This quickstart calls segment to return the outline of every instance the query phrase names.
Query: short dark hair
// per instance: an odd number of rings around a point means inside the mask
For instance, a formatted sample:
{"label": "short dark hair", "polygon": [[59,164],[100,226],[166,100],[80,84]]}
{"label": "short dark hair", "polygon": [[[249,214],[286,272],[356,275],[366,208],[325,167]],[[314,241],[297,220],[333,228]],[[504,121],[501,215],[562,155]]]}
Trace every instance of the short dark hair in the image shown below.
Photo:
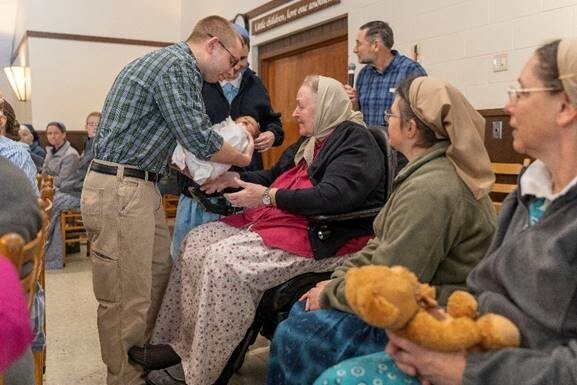
{"label": "short dark hair", "polygon": [[372,21],[362,25],[359,30],[366,30],[366,37],[372,41],[373,41],[378,37],[387,48],[392,49],[394,42],[394,35],[392,30],[388,23],[381,21]]}
{"label": "short dark hair", "polygon": [[47,128],[50,126],[55,126],[62,132],[60,133],[65,133],[66,131],[66,126],[61,122],[55,121],[51,121],[53,122],[49,122],[46,127]]}
{"label": "short dark hair", "polygon": [[539,62],[535,67],[535,74],[539,79],[543,81],[545,87],[551,87],[559,91],[550,91],[553,93],[564,90],[562,82],[559,78],[558,62],[557,61],[558,48],[561,40],[559,38],[540,47],[534,52]]}
{"label": "short dark hair", "polygon": [[422,148],[428,148],[440,141],[436,137],[435,132],[430,128],[414,113],[410,104],[410,96],[409,98],[411,83],[419,76],[415,76],[404,79],[396,89],[395,93],[399,98],[400,120],[403,125],[410,120],[414,120],[422,139],[417,145]]}

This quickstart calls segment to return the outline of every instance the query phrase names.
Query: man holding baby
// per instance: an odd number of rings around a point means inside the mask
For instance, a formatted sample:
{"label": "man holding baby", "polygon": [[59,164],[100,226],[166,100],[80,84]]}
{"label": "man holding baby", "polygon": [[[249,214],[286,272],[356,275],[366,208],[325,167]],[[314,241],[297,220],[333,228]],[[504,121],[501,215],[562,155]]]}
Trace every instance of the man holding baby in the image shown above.
{"label": "man holding baby", "polygon": [[169,252],[170,238],[161,203],[161,197],[156,184],[160,173],[166,173],[166,161],[178,142],[186,149],[199,158],[244,167],[250,163],[254,146],[251,138],[244,153],[237,150],[210,129],[211,123],[205,112],[201,92],[203,81],[216,82],[237,66],[244,42],[228,21],[218,16],[211,16],[199,21],[187,40],[152,52],[128,64],[117,77],[106,99],[94,146],[95,158],[86,177],[81,198],[82,216],[92,244],[93,281],[95,295],[98,302],[98,325],[102,358],[107,367],[107,385],[144,385],[143,368],[128,361],[127,350],[134,345],[142,345],[149,340],[170,272],[171,262]]}

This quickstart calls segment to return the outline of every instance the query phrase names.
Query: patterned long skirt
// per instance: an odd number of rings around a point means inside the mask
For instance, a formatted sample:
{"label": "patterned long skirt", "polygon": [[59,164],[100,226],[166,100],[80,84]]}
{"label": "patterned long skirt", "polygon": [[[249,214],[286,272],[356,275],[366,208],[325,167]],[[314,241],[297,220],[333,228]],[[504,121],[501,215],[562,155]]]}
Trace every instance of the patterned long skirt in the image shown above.
{"label": "patterned long skirt", "polygon": [[259,235],[248,230],[235,228],[220,222],[212,222],[193,229],[186,238],[173,267],[153,335],[152,343],[169,343],[181,358],[187,385],[209,385],[216,381],[232,353],[244,336],[254,318],[257,305],[265,291],[305,272],[320,272],[333,270],[349,256],[317,260],[300,257],[279,249],[271,249],[264,245]]}
{"label": "patterned long skirt", "polygon": [[312,384],[319,375],[326,369],[346,359],[377,352],[383,351],[388,340],[385,331],[369,325],[355,315],[340,311],[328,309],[322,309],[314,311],[304,311],[304,302],[297,302],[292,308],[288,318],[277,326],[271,345],[267,375],[267,385],[289,385]]}
{"label": "patterned long skirt", "polygon": [[53,207],[51,213],[51,217],[45,253],[46,263],[46,269],[62,269],[64,266],[64,257],[62,237],[60,223],[60,213],[65,210],[76,209],[80,210],[80,198],[66,193],[57,192],[54,198]]}

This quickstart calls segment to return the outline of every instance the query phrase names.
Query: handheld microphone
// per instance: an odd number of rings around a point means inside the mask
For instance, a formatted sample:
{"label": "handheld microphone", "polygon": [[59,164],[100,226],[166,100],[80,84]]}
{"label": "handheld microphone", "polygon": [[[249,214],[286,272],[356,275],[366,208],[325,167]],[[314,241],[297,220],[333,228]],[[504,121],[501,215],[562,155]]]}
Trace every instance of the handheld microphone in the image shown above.
{"label": "handheld microphone", "polygon": [[348,84],[352,87],[354,88],[355,75],[355,71],[356,67],[355,63],[349,63],[348,68]]}

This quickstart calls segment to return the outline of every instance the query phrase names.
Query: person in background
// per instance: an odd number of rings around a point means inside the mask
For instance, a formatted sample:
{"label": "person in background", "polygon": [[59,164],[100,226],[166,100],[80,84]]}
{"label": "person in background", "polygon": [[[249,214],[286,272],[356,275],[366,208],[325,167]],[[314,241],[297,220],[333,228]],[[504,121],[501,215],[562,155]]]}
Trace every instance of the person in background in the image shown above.
{"label": "person in background", "polygon": [[453,290],[465,288],[466,277],[485,254],[495,230],[495,214],[489,195],[495,177],[491,169],[490,160],[484,144],[485,121],[458,90],[444,81],[429,77],[407,78],[397,87],[395,99],[390,111],[384,113],[388,122],[389,144],[406,156],[409,162],[395,178],[391,196],[373,223],[375,236],[363,249],[352,256],[333,272],[330,280],[320,282],[306,294],[292,308],[288,318],[277,327],[271,344],[267,380],[268,385],[310,384],[326,369],[345,359],[382,350],[387,340],[385,331],[367,324],[353,313],[344,295],[345,275],[350,268],[369,265],[404,266],[415,273],[420,281],[435,286],[438,302],[444,304]]}
{"label": "person in background", "polygon": [[14,132],[14,125],[16,118],[12,107],[3,97],[0,92],[0,155],[13,163],[17,167],[21,169],[26,175],[36,195],[39,196],[39,192],[36,177],[37,170],[31,156],[29,147],[25,144],[14,141],[4,135],[8,132]]}
{"label": "person in background", "polygon": [[31,156],[35,164],[38,171],[41,172],[42,167],[46,154],[45,150],[38,144],[34,140],[34,136],[26,125],[20,124],[18,131],[19,135],[19,141],[26,144],[30,147]]}
{"label": "person in background", "polygon": [[214,83],[238,64],[243,42],[228,20],[218,16],[210,16],[198,21],[187,40],[151,52],[131,62],[120,71],[107,96],[93,146],[94,157],[84,182],[81,198],[81,210],[84,223],[91,242],[92,269],[95,295],[98,302],[98,325],[102,358],[107,367],[107,385],[144,385],[143,368],[128,360],[127,351],[130,346],[148,343],[171,269],[170,237],[157,184],[159,175],[167,171],[168,159],[177,142],[200,159],[246,167],[250,162],[255,145],[251,137],[246,152],[241,153],[210,129],[211,123],[206,113],[201,94],[203,79]]}
{"label": "person in background", "polygon": [[[423,67],[418,63],[402,55],[392,48],[394,44],[394,33],[388,23],[381,21],[371,21],[361,26],[356,38],[354,52],[357,56],[360,63],[365,65],[360,71],[356,80],[356,89],[348,85],[344,86],[355,107],[362,112],[365,123],[369,125],[387,125],[382,114],[391,108],[396,88],[402,80],[411,77],[428,75]],[[397,151],[397,171],[407,163],[406,158],[401,153]]]}
{"label": "person in background", "polygon": [[83,183],[89,167],[90,163],[94,157],[93,146],[93,140],[101,116],[100,112],[91,112],[86,119],[85,127],[87,132],[87,137],[84,143],[84,150],[79,160],[78,167],[75,172],[62,181],[55,194],[51,213],[50,224],[47,236],[47,241],[45,250],[46,269],[60,269],[64,267],[64,253],[60,223],[60,215],[63,210],[80,209],[80,199]]}
{"label": "person in background", "polygon": [[51,122],[47,124],[46,133],[47,139],[50,144],[47,148],[47,154],[42,167],[42,176],[50,175],[54,177],[54,187],[59,188],[62,182],[74,173],[78,169],[79,155],[76,149],[75,150],[66,139],[66,128],[64,124],[60,122]]}
{"label": "person in background", "polygon": [[[509,88],[509,102],[505,105],[513,132],[513,149],[536,159],[520,176],[518,187],[504,201],[499,215],[498,230],[486,256],[467,278],[467,286],[478,299],[480,315],[491,312],[506,316],[520,328],[522,346],[491,352],[473,352],[443,353],[426,349],[391,333],[390,340],[385,351],[343,362],[340,368],[331,368],[314,385],[370,383],[392,384],[478,385],[485,384],[568,385],[577,383],[577,337],[575,331],[577,320],[577,266],[575,259],[577,252],[577,151],[577,38],[552,41],[538,48],[521,71],[517,86]],[[354,367],[365,373],[351,381],[350,369]]]}
{"label": "person in background", "polygon": [[[242,37],[245,44],[239,62],[232,72],[216,83],[203,82],[202,94],[208,116],[213,124],[218,124],[229,117],[238,122],[246,121],[252,125],[256,124],[255,128],[259,133],[255,140],[255,151],[250,165],[242,170],[246,171],[263,169],[261,153],[272,147],[282,144],[284,136],[279,114],[273,110],[267,90],[259,77],[248,66],[248,55],[250,47],[249,33],[246,29],[236,24],[232,24]],[[180,194],[171,246],[171,254],[175,259],[183,240],[191,229],[204,223],[219,219],[223,214],[205,210],[194,198],[189,190],[189,186],[194,186],[194,182],[180,172],[177,178]],[[226,201],[221,194],[214,194],[205,198],[215,205],[226,206]]]}

